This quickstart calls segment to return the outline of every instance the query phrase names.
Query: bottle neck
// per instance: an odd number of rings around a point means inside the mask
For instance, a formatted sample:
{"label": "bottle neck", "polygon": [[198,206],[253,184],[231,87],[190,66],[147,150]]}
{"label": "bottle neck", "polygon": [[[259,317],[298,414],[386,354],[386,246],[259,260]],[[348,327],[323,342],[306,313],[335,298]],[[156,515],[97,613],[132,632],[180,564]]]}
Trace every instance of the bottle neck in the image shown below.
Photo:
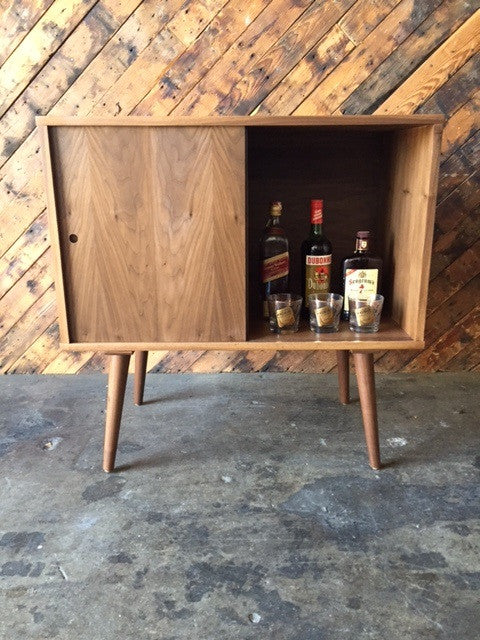
{"label": "bottle neck", "polygon": [[310,230],[310,237],[316,237],[324,235],[322,231],[323,215],[323,200],[315,199],[310,200],[310,221],[311,225]]}
{"label": "bottle neck", "polygon": [[268,222],[269,226],[275,226],[279,227],[280,225],[280,216],[278,215],[270,215],[269,221]]}
{"label": "bottle neck", "polygon": [[370,243],[369,239],[365,238],[356,238],[356,243],[355,252],[356,254],[360,254],[369,253],[370,249]]}

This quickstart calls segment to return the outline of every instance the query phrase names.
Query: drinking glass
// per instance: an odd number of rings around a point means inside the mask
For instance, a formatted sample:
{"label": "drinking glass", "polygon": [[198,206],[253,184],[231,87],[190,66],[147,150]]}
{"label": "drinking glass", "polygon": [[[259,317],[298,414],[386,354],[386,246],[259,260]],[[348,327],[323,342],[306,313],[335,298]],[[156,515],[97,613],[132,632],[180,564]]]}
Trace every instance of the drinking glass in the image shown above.
{"label": "drinking glass", "polygon": [[359,296],[353,297],[349,296],[350,330],[359,333],[371,333],[378,332],[379,328],[380,320],[384,299],[383,295],[375,294],[365,296]]}
{"label": "drinking glass", "polygon": [[270,330],[275,333],[281,334],[292,333],[298,331],[298,327],[301,307],[302,303],[302,297],[298,295],[287,293],[281,293],[277,294],[271,294],[267,296],[269,311],[269,316]]}
{"label": "drinking glass", "polygon": [[342,310],[343,298],[341,295],[333,293],[322,293],[318,294],[313,294],[309,295],[310,322],[310,330],[317,333],[329,333],[338,331],[340,316]]}

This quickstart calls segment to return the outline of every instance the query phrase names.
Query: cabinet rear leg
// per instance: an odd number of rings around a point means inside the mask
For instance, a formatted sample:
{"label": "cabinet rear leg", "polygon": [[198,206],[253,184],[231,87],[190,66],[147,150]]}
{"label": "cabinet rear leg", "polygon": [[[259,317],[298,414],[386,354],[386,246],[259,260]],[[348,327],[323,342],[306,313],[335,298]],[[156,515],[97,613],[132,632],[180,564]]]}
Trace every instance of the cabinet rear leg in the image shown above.
{"label": "cabinet rear leg", "polygon": [[377,415],[374,373],[374,362],[372,353],[364,353],[354,352],[354,358],[355,370],[357,378],[363,422],[370,466],[377,471],[381,465],[380,458]]}
{"label": "cabinet rear leg", "polygon": [[135,351],[135,362],[134,385],[134,403],[137,405],[142,405],[143,403],[145,381],[147,364],[148,351]]}
{"label": "cabinet rear leg", "polygon": [[339,401],[343,404],[348,404],[350,400],[349,387],[349,351],[347,350],[336,351],[337,355],[338,383],[339,389]]}
{"label": "cabinet rear leg", "polygon": [[103,470],[110,473],[114,469],[122,412],[130,358],[130,354],[112,354],[110,358],[110,364],[108,382],[107,404],[103,459]]}

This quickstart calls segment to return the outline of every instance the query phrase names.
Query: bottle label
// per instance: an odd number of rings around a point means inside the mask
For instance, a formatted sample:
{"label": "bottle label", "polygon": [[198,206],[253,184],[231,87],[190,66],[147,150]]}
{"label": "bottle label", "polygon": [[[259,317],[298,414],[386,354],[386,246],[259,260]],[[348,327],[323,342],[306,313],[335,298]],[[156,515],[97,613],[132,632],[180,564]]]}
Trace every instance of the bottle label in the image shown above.
{"label": "bottle label", "polygon": [[288,251],[263,260],[262,269],[262,282],[265,283],[287,276],[289,272],[289,254]]}
{"label": "bottle label", "polygon": [[369,242],[368,239],[362,238],[356,238],[356,251],[368,251],[369,246]]}
{"label": "bottle label", "polygon": [[305,294],[305,299],[304,303],[307,309],[309,305],[308,298],[309,295],[317,293],[325,293],[329,292],[332,254],[319,256],[315,255],[306,255],[306,271]]}
{"label": "bottle label", "polygon": [[367,296],[377,293],[378,273],[378,269],[347,269],[345,273],[345,285],[344,306],[344,310],[348,311],[349,307],[348,301],[350,296]]}
{"label": "bottle label", "polygon": [[323,327],[333,325],[334,321],[334,315],[332,310],[329,306],[326,306],[315,309],[315,316],[319,327]]}
{"label": "bottle label", "polygon": [[276,318],[279,329],[280,328],[288,327],[294,325],[295,321],[295,316],[292,307],[287,306],[276,310]]}
{"label": "bottle label", "polygon": [[366,305],[355,310],[356,318],[358,326],[362,327],[374,324],[375,318],[374,311],[370,305]]}
{"label": "bottle label", "polygon": [[316,201],[311,201],[311,225],[318,224],[323,224],[323,201],[319,200],[314,200]]}

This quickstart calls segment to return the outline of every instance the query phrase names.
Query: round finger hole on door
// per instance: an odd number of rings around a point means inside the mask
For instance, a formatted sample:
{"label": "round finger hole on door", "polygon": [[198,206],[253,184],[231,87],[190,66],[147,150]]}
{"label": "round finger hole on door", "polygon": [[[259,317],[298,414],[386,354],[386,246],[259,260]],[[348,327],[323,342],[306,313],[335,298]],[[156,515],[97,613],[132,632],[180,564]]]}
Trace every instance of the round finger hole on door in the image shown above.
{"label": "round finger hole on door", "polygon": [[72,243],[76,243],[78,240],[78,236],[75,234],[70,234],[69,237],[70,242]]}

